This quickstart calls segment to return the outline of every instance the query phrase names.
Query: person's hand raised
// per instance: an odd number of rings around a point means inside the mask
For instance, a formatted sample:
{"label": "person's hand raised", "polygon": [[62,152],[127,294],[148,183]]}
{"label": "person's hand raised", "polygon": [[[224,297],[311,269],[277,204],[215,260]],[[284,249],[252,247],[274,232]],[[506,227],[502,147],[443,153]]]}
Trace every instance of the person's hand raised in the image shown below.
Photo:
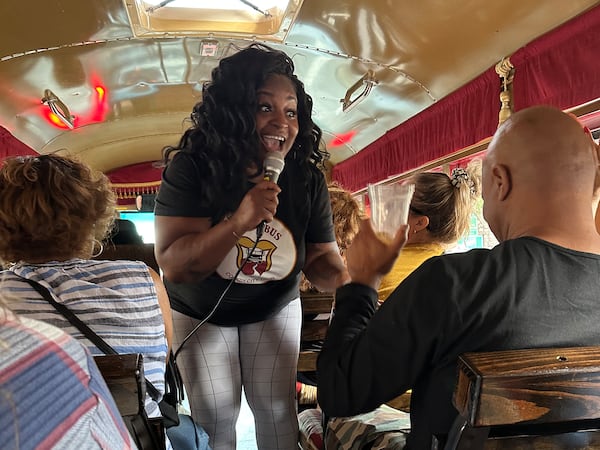
{"label": "person's hand raised", "polygon": [[269,222],[273,220],[278,204],[278,194],[282,189],[274,182],[263,180],[258,183],[245,194],[238,208],[231,216],[230,220],[236,224],[239,234],[257,227],[262,221]]}
{"label": "person's hand raised", "polygon": [[387,243],[378,238],[373,229],[370,218],[362,219],[360,231],[353,241],[351,246],[347,249],[346,256],[348,270],[353,282],[364,284],[370,286],[377,290],[383,276],[391,270],[395,262],[407,240],[409,225],[404,225],[399,228],[391,242]]}

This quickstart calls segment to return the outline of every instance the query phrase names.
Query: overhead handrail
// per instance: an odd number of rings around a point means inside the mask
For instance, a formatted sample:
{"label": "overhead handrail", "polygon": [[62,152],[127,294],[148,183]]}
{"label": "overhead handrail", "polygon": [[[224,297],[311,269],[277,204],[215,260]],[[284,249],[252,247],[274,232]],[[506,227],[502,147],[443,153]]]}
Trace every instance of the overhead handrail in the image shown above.
{"label": "overhead handrail", "polygon": [[[369,95],[374,85],[378,85],[378,82],[373,71],[370,68],[362,77],[347,90],[344,98],[339,101],[342,103],[342,111],[346,112],[348,111]],[[362,91],[352,99],[352,97],[362,86]]]}
{"label": "overhead handrail", "polygon": [[74,129],[74,116],[72,116],[68,108],[49,88],[44,91],[44,96],[41,100],[41,102],[49,107],[52,112],[58,117],[58,119],[70,129]]}

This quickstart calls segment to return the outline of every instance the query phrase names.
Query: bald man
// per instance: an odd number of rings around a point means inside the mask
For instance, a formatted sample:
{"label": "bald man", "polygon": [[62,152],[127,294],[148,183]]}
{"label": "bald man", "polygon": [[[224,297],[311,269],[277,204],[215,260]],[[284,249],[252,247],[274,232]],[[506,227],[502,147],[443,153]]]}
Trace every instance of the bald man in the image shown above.
{"label": "bald man", "polygon": [[576,120],[558,109],[535,107],[518,112],[502,125],[492,139],[483,163],[483,181],[484,215],[500,244],[491,250],[480,249],[461,254],[450,254],[430,259],[401,283],[379,310],[375,310],[378,283],[399,254],[406,239],[407,229],[400,230],[390,246],[378,241],[369,222],[365,222],[347,254],[349,269],[353,282],[337,289],[335,314],[318,362],[319,403],[328,416],[348,416],[366,412],[412,388],[411,419],[412,428],[406,449],[430,449],[433,435],[447,435],[457,413],[451,402],[455,381],[457,356],[463,352],[559,346],[600,345],[600,237],[595,228],[595,180],[598,167],[598,149]]}

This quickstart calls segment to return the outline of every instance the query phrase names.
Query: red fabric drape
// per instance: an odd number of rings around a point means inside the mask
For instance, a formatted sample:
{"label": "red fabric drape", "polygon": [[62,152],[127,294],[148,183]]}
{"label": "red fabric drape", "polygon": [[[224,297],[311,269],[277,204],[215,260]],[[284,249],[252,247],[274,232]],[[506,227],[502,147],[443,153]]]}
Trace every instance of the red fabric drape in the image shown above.
{"label": "red fabric drape", "polygon": [[600,60],[598,56],[600,47],[600,6],[595,8],[532,42],[515,53],[510,59],[516,69],[513,84],[514,104],[515,110],[538,104],[546,104],[566,109],[579,105],[600,97]]}
{"label": "red fabric drape", "polygon": [[106,174],[113,184],[113,189],[117,197],[117,204],[121,206],[130,206],[134,204],[136,196],[144,194],[156,195],[159,187],[159,181],[161,180],[162,168],[158,166],[155,162],[150,161],[131,165],[119,168],[109,172]]}
{"label": "red fabric drape", "polygon": [[[476,143],[494,133],[498,122],[500,81],[493,67],[473,81],[392,130],[351,158],[333,167],[332,178],[351,191],[362,189],[369,183],[375,182],[407,171]],[[600,97],[600,60],[597,55],[600,47],[600,7],[596,7],[575,18],[518,50],[510,59],[516,69],[513,88],[515,110],[536,104],[549,104],[565,109],[593,100]]]}
{"label": "red fabric drape", "polygon": [[36,155],[37,153],[32,149],[28,146],[16,138],[5,128],[0,126],[0,159],[4,159],[11,156],[28,155]]}
{"label": "red fabric drape", "polygon": [[500,80],[493,67],[474,80],[389,132],[354,156],[343,162],[334,166],[332,170],[332,179],[351,191],[355,191],[365,187],[369,183],[375,182],[417,167],[451,152],[465,147],[489,136],[495,129],[498,122]]}
{"label": "red fabric drape", "polygon": [[158,181],[161,179],[162,169],[155,164],[155,162],[145,162],[122,167],[106,173],[106,174],[112,183],[120,184],[123,183],[144,183]]}

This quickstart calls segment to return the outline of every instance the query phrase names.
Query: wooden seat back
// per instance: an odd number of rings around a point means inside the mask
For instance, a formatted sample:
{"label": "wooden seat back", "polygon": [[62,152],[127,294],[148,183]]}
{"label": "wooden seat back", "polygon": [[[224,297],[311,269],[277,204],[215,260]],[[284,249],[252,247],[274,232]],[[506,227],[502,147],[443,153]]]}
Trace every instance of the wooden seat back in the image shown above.
{"label": "wooden seat back", "polygon": [[521,448],[540,449],[600,449],[600,359],[600,347],[577,347],[516,350],[492,352],[468,353],[460,356],[458,364],[458,377],[453,400],[459,416],[448,437],[445,450],[470,449],[517,449]]}
{"label": "wooden seat back", "polygon": [[94,360],[100,371],[111,393],[120,412],[123,417],[137,415],[144,407],[145,389],[142,354],[120,354],[118,355],[100,355],[94,356]]}
{"label": "wooden seat back", "polygon": [[316,362],[318,354],[320,350],[320,346],[325,337],[329,325],[330,315],[333,304],[334,297],[332,293],[306,292],[302,292],[300,297],[303,311],[303,320],[301,332],[301,349],[298,362],[298,372],[307,372],[316,371]]}
{"label": "wooden seat back", "polygon": [[159,266],[155,257],[154,250],[154,244],[151,243],[137,244],[115,245],[108,242],[105,246],[102,252],[94,259],[105,260],[122,260],[141,261],[159,273]]}

